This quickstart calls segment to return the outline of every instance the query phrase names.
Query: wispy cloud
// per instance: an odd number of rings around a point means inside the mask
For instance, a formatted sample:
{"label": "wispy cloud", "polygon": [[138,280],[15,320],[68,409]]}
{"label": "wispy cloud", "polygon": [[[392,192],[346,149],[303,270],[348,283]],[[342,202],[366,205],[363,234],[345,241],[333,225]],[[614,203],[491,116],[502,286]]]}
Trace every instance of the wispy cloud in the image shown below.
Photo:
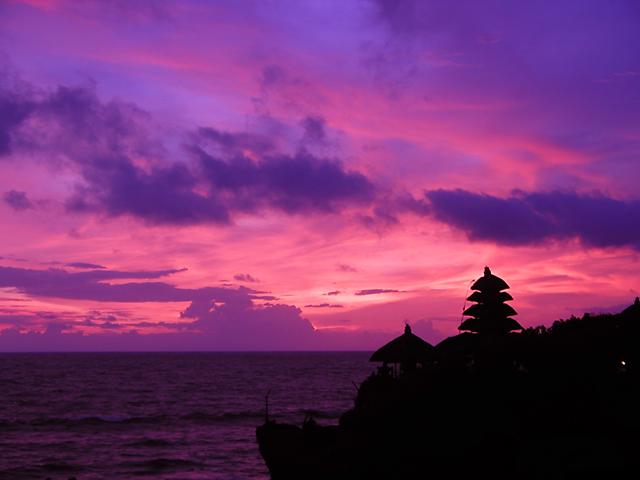
{"label": "wispy cloud", "polygon": [[359,296],[374,295],[388,293],[397,293],[401,292],[399,290],[391,289],[385,289],[375,288],[373,289],[368,289],[360,290],[355,292],[355,295]]}
{"label": "wispy cloud", "polygon": [[344,308],[344,305],[338,304],[323,303],[321,304],[311,304],[305,305],[305,308]]}

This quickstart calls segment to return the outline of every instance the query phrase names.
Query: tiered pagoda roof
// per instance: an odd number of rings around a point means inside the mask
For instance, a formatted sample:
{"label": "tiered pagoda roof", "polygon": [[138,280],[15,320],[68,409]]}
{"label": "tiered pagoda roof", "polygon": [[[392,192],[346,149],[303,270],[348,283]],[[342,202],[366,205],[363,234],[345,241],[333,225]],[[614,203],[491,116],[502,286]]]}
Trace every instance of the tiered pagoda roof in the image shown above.
{"label": "tiered pagoda roof", "polygon": [[484,275],[473,283],[471,289],[475,291],[466,299],[475,303],[463,311],[463,315],[473,317],[466,319],[458,329],[478,333],[508,333],[515,330],[522,330],[523,328],[518,322],[510,317],[518,314],[514,308],[504,302],[514,300],[509,293],[502,291],[509,289],[509,285],[502,279],[492,274],[490,268],[485,266]]}

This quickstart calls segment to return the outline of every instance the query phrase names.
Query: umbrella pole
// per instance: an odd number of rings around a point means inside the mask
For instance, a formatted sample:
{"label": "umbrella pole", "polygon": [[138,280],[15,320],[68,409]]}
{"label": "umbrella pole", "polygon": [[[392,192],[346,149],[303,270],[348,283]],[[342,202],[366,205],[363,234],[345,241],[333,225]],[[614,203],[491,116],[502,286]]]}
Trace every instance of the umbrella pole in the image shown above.
{"label": "umbrella pole", "polygon": [[265,424],[268,423],[269,423],[269,396],[271,392],[271,389],[269,389],[266,394],[265,397]]}

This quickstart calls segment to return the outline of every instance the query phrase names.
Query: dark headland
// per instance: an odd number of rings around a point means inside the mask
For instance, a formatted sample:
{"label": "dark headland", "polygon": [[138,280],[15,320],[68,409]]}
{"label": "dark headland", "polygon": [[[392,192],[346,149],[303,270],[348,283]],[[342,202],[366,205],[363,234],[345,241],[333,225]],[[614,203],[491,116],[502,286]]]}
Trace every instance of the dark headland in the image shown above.
{"label": "dark headland", "polygon": [[507,302],[512,300],[507,283],[486,268],[483,276],[473,284],[460,334],[446,339],[434,347],[413,334],[408,324],[403,334],[377,350],[370,359],[381,364],[359,387],[353,408],[343,413],[338,424],[324,426],[309,417],[300,426],[279,423],[267,417],[257,429],[257,442],[273,479],[366,479],[370,478],[479,479],[599,479],[640,478],[640,379],[637,368],[640,350],[640,300],[618,314],[587,315],[556,322],[550,327],[524,328],[512,318],[517,313]]}

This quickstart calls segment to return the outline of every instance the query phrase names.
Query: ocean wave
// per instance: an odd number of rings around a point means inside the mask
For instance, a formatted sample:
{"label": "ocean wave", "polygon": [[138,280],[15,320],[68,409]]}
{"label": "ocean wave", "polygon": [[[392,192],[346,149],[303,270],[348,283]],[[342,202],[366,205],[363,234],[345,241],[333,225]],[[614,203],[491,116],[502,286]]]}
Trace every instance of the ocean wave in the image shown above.
{"label": "ocean wave", "polygon": [[[43,418],[39,418],[26,422],[16,421],[6,423],[10,424],[49,425],[67,425],[130,424],[153,424],[173,422],[216,423],[234,421],[242,419],[257,420],[264,418],[264,410],[252,410],[230,411],[219,413],[215,413],[203,411],[196,411],[178,415],[159,414],[146,416],[100,415]],[[337,419],[341,414],[341,410],[296,409],[285,413],[289,416],[298,416],[302,418],[310,416],[320,419]],[[273,413],[277,416],[278,412],[276,408]],[[4,424],[0,420],[0,425]]]}
{"label": "ocean wave", "polygon": [[205,464],[191,460],[176,458],[153,458],[155,459],[133,462],[127,462],[120,464],[120,467],[131,469],[150,471],[155,472],[169,470],[175,470],[187,468],[193,468],[204,467]]}
{"label": "ocean wave", "polygon": [[163,439],[156,439],[146,438],[143,439],[127,443],[126,446],[139,447],[149,447],[153,448],[164,447],[169,447],[173,445],[173,442],[168,441]]}
{"label": "ocean wave", "polygon": [[59,424],[66,425],[71,424],[88,425],[111,424],[137,424],[150,423],[152,424],[164,422],[168,417],[164,415],[144,416],[103,415],[94,415],[90,416],[83,416],[63,418],[58,418],[40,419],[43,425],[54,424]]}
{"label": "ocean wave", "polygon": [[230,421],[240,419],[249,419],[264,418],[264,411],[252,410],[247,411],[227,412],[216,414],[198,411],[187,414],[180,417],[183,420],[192,421],[198,423],[216,423]]}
{"label": "ocean wave", "polygon": [[134,416],[104,415],[90,415],[88,416],[52,417],[43,417],[27,420],[0,420],[0,427],[12,428],[23,426],[63,426],[67,427],[74,426],[90,425],[111,424],[159,423],[166,420],[168,417],[164,415],[160,415],[144,417]]}
{"label": "ocean wave", "polygon": [[59,417],[40,417],[32,419],[0,419],[0,429],[8,429],[24,427],[68,427],[97,426],[101,425],[110,426],[141,424],[159,424],[175,422],[191,422],[199,424],[210,424],[230,422],[242,419],[260,419],[264,417],[264,411],[253,410],[235,411],[216,413],[197,411],[179,415],[173,415],[161,414],[145,416],[105,415],[94,415]]}

